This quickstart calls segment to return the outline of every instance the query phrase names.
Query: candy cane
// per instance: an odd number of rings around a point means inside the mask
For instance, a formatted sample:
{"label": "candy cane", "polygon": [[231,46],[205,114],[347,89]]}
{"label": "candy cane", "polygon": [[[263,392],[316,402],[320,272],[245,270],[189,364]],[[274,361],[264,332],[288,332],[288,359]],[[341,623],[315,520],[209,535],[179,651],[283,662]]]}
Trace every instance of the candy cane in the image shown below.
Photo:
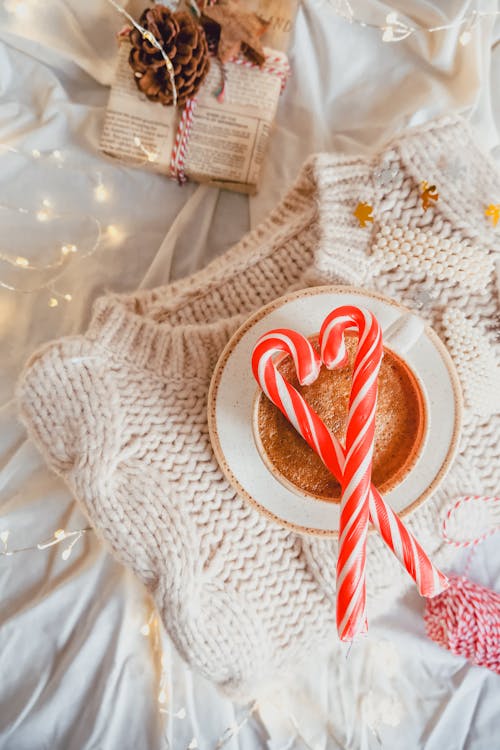
{"label": "candy cane", "polygon": [[[372,483],[369,501],[370,519],[386,543],[414,579],[422,596],[431,597],[439,593],[448,586],[447,579],[433,564],[423,549],[389,505],[385,502],[376,487]],[[321,329],[319,340],[323,361],[329,369],[342,366],[347,360],[344,337],[344,333],[349,327],[347,320],[353,311],[366,312],[350,306],[346,306],[333,311],[325,320]],[[353,382],[359,368],[356,358]],[[367,359],[360,364],[366,370],[369,365]],[[344,469],[341,462],[338,470],[343,473]],[[332,439],[337,443],[336,438],[332,434]],[[358,354],[361,346],[361,339],[358,348]]]}
{"label": "candy cane", "polygon": [[366,545],[369,521],[369,505],[377,396],[377,380],[383,354],[382,336],[379,321],[369,312],[349,305],[334,310],[325,320],[320,331],[319,341],[322,360],[330,370],[346,365],[348,357],[344,339],[345,330],[358,330],[358,345],[355,358],[349,402],[345,444],[345,457],[341,479],[342,488],[339,531],[339,550],[337,564],[337,627],[341,640],[352,640],[353,636],[367,631],[366,610]]}
{"label": "candy cane", "polygon": [[[270,332],[259,339],[252,354],[252,367],[254,376],[267,397],[278,407],[312,449],[316,451],[326,466],[341,483],[343,472],[344,450],[334,435],[329,431],[316,413],[304,400],[297,390],[284,380],[273,361],[275,355],[282,352],[292,356],[300,384],[305,385],[315,382],[321,365],[320,359],[308,340],[293,330],[280,329]],[[385,502],[376,488],[372,484],[369,500],[370,519],[384,540],[415,581],[421,595],[429,597],[436,595],[447,586],[447,579],[432,563],[421,546],[390,507]]]}

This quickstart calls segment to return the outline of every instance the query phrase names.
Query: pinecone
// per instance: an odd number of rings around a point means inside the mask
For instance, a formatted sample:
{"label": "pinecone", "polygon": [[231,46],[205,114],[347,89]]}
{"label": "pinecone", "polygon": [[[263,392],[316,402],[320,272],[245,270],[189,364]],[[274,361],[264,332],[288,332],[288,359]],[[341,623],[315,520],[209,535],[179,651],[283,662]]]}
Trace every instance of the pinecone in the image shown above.
{"label": "pinecone", "polygon": [[[195,95],[202,83],[209,69],[208,48],[204,31],[187,12],[173,12],[163,5],[157,5],[144,11],[138,23],[151,33],[163,47],[173,66],[178,106],[183,106],[187,100]],[[130,34],[131,49],[128,63],[133,68],[137,86],[149,99],[160,102],[165,105],[171,105],[173,100],[171,79],[161,52],[146,39],[134,28]]]}

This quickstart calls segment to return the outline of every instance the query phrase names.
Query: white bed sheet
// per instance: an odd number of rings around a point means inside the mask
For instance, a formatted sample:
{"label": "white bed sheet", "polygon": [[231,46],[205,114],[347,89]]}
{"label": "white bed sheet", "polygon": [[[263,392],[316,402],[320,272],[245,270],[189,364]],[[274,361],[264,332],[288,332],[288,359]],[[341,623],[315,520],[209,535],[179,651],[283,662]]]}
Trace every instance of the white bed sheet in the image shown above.
{"label": "white bed sheet", "polygon": [[[290,55],[293,74],[280,105],[260,194],[252,199],[203,186],[179,187],[165,178],[105,161],[97,149],[116,48],[113,35],[122,22],[104,0],[24,0],[25,15],[12,13],[16,0],[8,0],[0,11],[0,142],[23,153],[0,153],[0,203],[37,210],[46,197],[72,224],[71,230],[83,248],[99,220],[103,233],[97,252],[83,260],[75,259],[53,289],[73,299],[49,308],[47,288],[30,294],[0,290],[1,381],[0,484],[0,532],[10,531],[9,547],[25,547],[51,537],[56,528],[79,529],[87,522],[62,483],[49,472],[16,419],[13,391],[19,369],[37,344],[85,328],[92,300],[106,289],[125,290],[162,283],[198,269],[235,242],[272,208],[310,152],[334,149],[346,152],[371,149],[402,128],[451,110],[465,113],[476,125],[482,141],[500,158],[500,26],[484,18],[467,47],[459,45],[457,29],[429,39],[423,34],[393,45],[382,43],[380,32],[351,24],[334,14],[328,0],[305,0],[299,10]],[[163,633],[163,667],[153,638],[140,633],[151,614],[151,604],[141,587],[88,532],[64,561],[59,547],[0,558],[0,746],[6,750],[152,748],[315,748],[404,748],[493,750],[499,743],[500,678],[438,648],[426,638],[422,619],[423,603],[414,591],[371,624],[369,638],[327,664],[313,664],[295,685],[275,684],[248,709],[235,707],[182,663]],[[0,208],[2,252],[18,253],[16,242],[26,242],[31,258],[47,264],[57,240],[29,215]],[[398,5],[422,24],[445,23],[473,7],[468,2],[411,0]],[[486,585],[499,587],[500,553],[494,537],[476,551],[471,574]],[[389,6],[374,1],[350,4],[368,20],[381,22]],[[101,180],[109,191],[109,200],[97,204],[92,191]],[[60,149],[65,169],[58,169],[50,152]],[[496,2],[484,2],[482,10],[496,10]],[[30,154],[34,148],[43,153],[38,160]]]}

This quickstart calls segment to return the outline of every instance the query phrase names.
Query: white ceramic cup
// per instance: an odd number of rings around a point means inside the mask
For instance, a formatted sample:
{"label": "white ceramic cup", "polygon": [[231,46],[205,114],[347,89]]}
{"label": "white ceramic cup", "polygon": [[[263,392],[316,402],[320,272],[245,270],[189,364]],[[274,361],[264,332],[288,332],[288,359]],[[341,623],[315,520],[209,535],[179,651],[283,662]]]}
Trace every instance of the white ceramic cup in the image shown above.
{"label": "white ceramic cup", "polygon": [[402,517],[411,512],[426,500],[445,477],[458,445],[462,404],[460,385],[453,363],[445,347],[433,330],[408,309],[381,295],[350,287],[335,286],[312,288],[293,293],[271,303],[252,315],[233,336],[225,348],[215,369],[209,393],[208,414],[210,435],[215,454],[224,473],[236,490],[261,512],[285,526],[304,533],[337,536],[339,521],[339,503],[319,502],[279,479],[262,458],[258,449],[253,426],[256,395],[258,391],[250,366],[252,351],[259,337],[273,328],[293,328],[307,337],[319,331],[326,314],[339,305],[353,305],[370,309],[380,322],[384,335],[384,343],[401,358],[415,376],[424,396],[426,409],[426,429],[417,460],[401,481],[384,496],[387,501]]}

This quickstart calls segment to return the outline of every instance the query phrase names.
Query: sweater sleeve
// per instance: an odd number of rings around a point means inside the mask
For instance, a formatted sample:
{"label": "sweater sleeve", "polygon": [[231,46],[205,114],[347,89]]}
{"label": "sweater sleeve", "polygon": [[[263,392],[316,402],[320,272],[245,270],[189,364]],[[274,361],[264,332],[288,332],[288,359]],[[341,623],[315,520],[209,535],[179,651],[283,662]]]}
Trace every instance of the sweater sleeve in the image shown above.
{"label": "sweater sleeve", "polygon": [[26,365],[18,383],[17,398],[20,417],[32,439],[51,469],[61,476],[80,505],[98,534],[122,563],[132,568],[151,589],[156,582],[155,565],[135,517],[136,512],[124,479],[117,469],[123,457],[123,413],[120,409],[117,376],[110,355],[95,344],[81,336],[62,340],[45,346],[33,355]]}
{"label": "sweater sleeve", "polygon": [[113,410],[113,390],[110,386],[109,378],[103,377],[106,362],[103,354],[82,337],[74,337],[47,345],[34,354],[27,363],[18,384],[17,395],[20,416],[30,435],[50,467],[58,474],[69,480],[75,471],[85,471],[91,469],[96,460],[110,461],[118,448],[119,410]]}

